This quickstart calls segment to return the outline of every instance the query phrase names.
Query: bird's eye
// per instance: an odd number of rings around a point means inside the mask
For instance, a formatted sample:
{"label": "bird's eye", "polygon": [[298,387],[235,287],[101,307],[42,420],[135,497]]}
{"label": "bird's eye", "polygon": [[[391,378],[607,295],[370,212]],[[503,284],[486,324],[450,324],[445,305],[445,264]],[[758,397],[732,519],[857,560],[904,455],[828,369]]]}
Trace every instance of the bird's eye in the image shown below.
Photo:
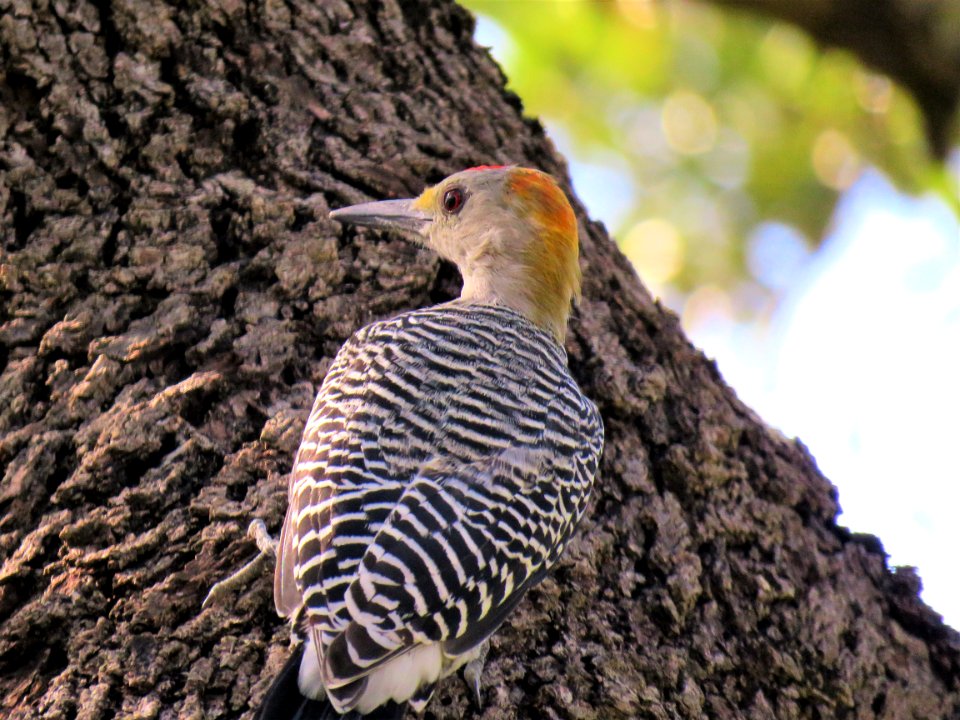
{"label": "bird's eye", "polygon": [[445,192],[442,202],[443,208],[446,213],[453,214],[457,213],[462,207],[464,203],[464,196],[462,191],[458,188],[454,188]]}

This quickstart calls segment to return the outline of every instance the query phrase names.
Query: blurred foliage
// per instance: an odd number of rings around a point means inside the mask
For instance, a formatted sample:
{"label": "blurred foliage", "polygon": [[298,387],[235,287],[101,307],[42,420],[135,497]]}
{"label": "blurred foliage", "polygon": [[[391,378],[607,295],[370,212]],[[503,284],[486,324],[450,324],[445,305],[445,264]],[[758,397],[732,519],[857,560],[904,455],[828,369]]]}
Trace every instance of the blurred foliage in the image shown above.
{"label": "blurred foliage", "polygon": [[469,9],[498,23],[510,40],[497,57],[528,112],[560,130],[578,154],[615,167],[627,185],[609,190],[630,193],[630,210],[621,227],[611,228],[651,289],[677,301],[704,286],[725,296],[735,314],[753,314],[774,299],[792,271],[781,263],[798,263],[821,242],[839,194],[852,184],[868,164],[877,166],[901,188],[914,192],[933,190],[956,203],[955,179],[927,153],[920,115],[909,97],[883,76],[872,73],[848,53],[818,48],[807,35],[787,24],[690,1],[614,0],[607,2],[461,0]]}

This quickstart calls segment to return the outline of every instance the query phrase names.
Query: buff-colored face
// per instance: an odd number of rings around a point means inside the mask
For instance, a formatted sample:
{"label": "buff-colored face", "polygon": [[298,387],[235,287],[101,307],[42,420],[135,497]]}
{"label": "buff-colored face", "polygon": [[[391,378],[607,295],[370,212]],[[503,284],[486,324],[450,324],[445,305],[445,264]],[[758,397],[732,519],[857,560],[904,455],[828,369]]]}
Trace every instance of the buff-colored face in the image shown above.
{"label": "buff-colored face", "polygon": [[464,279],[463,299],[481,302],[499,302],[515,308],[562,340],[572,299],[579,297],[580,277],[576,218],[565,195],[551,177],[537,170],[513,167],[481,167],[457,173],[425,191],[416,199],[367,203],[332,212],[333,219],[414,233],[422,242],[458,266]]}

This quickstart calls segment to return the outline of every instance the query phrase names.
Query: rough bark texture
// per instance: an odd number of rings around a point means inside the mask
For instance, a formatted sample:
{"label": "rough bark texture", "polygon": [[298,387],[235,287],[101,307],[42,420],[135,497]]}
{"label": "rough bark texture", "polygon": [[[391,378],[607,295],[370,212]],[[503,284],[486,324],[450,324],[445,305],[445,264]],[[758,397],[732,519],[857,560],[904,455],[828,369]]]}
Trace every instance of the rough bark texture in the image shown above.
{"label": "rough bark texture", "polygon": [[[285,479],[314,390],[344,338],[373,318],[449,298],[458,290],[455,271],[402,241],[342,229],[325,218],[328,208],[373,197],[409,195],[454,170],[485,162],[530,163],[565,177],[565,169],[537,123],[524,119],[493,61],[472,44],[470,16],[440,0],[403,3],[197,0],[187,9],[150,0],[0,0],[0,460],[3,470],[0,492],[0,714],[9,718],[248,718],[286,654],[288,631],[273,613],[268,571],[229,602],[201,611],[206,589],[255,553],[243,530],[257,516],[276,531],[285,507]],[[427,718],[946,718],[960,715],[960,641],[917,597],[918,579],[908,570],[889,572],[876,539],[850,535],[836,524],[836,494],[802,446],[767,429],[726,387],[714,366],[689,345],[674,316],[653,302],[604,231],[581,213],[585,295],[567,344],[573,371],[604,413],[608,443],[595,500],[566,557],[493,641],[481,712],[457,679],[446,682]]]}
{"label": "rough bark texture", "polygon": [[960,4],[955,0],[709,0],[716,4],[758,11],[797,24],[822,44],[850,50],[865,62],[896,80],[914,96],[926,121],[927,135],[931,149],[937,157],[944,158],[957,139],[957,117],[960,110]]}

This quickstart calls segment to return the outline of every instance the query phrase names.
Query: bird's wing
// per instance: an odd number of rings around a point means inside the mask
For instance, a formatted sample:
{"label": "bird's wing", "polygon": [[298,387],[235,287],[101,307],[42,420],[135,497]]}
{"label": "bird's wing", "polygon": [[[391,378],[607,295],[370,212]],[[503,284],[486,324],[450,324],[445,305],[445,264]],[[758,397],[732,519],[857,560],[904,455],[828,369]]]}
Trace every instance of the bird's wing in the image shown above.
{"label": "bird's wing", "polygon": [[293,511],[293,505],[288,505],[277,548],[276,565],[274,577],[274,599],[277,612],[280,617],[287,617],[293,614],[302,604],[302,597],[295,580],[295,570],[296,556],[294,546],[294,532],[291,519]]}
{"label": "bird's wing", "polygon": [[353,621],[325,650],[324,681],[331,688],[346,685],[364,676],[391,657],[421,644],[441,642],[447,656],[459,655],[477,646],[496,630],[531,585],[535,584],[558,556],[583,510],[590,482],[578,482],[575,456],[557,456],[550,447],[512,448],[484,460],[457,467],[443,461],[425,470],[406,490],[363,557],[357,576],[347,590],[346,599]]}
{"label": "bird's wing", "polygon": [[[325,378],[308,419],[301,444],[295,457],[288,485],[288,506],[278,543],[274,582],[274,601],[280,617],[292,616],[304,603],[303,586],[298,582],[297,568],[301,553],[298,544],[298,516],[313,500],[317,494],[317,489],[308,487],[306,493],[299,489],[324,475],[330,455],[343,452],[344,435],[342,428],[349,418],[349,412],[338,403],[342,399],[338,390],[344,375],[363,365],[364,334],[359,333],[346,342],[339,352]],[[327,426],[332,418],[333,431]]]}

